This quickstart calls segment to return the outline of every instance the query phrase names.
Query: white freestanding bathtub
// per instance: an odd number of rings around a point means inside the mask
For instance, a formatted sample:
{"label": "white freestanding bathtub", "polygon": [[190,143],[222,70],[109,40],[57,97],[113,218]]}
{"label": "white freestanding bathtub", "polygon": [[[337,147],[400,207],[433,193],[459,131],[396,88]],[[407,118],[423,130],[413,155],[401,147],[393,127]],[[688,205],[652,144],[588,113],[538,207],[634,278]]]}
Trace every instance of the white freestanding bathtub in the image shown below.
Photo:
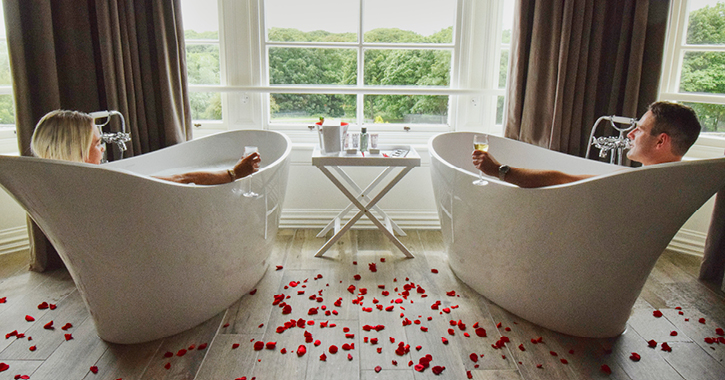
{"label": "white freestanding bathtub", "polygon": [[632,307],[656,261],[687,218],[725,184],[725,158],[656,165],[637,169],[624,168],[563,154],[513,140],[491,136],[489,150],[497,160],[515,167],[556,169],[575,174],[596,174],[600,176],[574,183],[535,189],[525,189],[488,177],[488,186],[471,185],[478,173],[471,161],[473,133],[458,132],[438,135],[429,140],[432,179],[444,240],[447,248],[449,265],[461,280],[498,305],[531,322],[562,333],[584,337],[613,337],[623,332]]}
{"label": "white freestanding bathtub", "polygon": [[[28,212],[52,242],[68,269],[92,316],[99,336],[106,341],[117,343],[139,343],[171,335],[192,327],[214,316],[252,289],[265,272],[277,229],[288,177],[290,141],[285,135],[271,131],[246,130],[222,133],[179,144],[154,152],[102,165],[94,165],[26,157],[0,156],[0,183]],[[238,161],[246,145],[258,146],[262,160],[260,171],[229,184],[205,186],[179,184],[156,179],[149,176],[205,169],[230,168]],[[249,180],[257,197],[244,197]]]}

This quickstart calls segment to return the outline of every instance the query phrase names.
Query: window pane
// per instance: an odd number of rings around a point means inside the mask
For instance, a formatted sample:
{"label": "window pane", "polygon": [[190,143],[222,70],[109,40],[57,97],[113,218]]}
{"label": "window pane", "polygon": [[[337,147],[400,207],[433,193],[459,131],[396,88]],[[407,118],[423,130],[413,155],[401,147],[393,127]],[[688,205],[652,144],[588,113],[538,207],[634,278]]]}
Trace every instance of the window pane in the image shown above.
{"label": "window pane", "polygon": [[190,92],[189,95],[192,114],[192,120],[221,120],[222,116],[221,93],[213,92]]}
{"label": "window pane", "polygon": [[188,80],[190,84],[221,84],[220,67],[220,62],[219,45],[215,44],[187,44],[186,48]]}
{"label": "window pane", "polygon": [[356,95],[344,95],[338,94],[334,95],[324,94],[270,94],[270,101],[271,121],[280,123],[282,122],[295,123],[311,123],[319,121],[319,117],[332,118],[338,118],[347,122],[355,122],[356,114]]}
{"label": "window pane", "polygon": [[281,42],[285,41],[318,42],[334,41],[341,42],[357,42],[359,5],[358,1],[346,0],[310,0],[306,1],[294,0],[265,0],[265,8],[267,35],[268,41]]}
{"label": "window pane", "polygon": [[721,94],[725,93],[725,53],[721,52],[686,52],[683,62],[681,71],[680,90],[682,92],[712,93]]}
{"label": "window pane", "polygon": [[721,0],[702,0],[700,1],[689,1],[689,20],[687,34],[687,44],[725,44],[725,3]]}
{"label": "window pane", "polygon": [[217,8],[217,1],[201,0],[181,0],[181,6],[183,23],[186,39],[209,39],[218,40],[219,26]]}
{"label": "window pane", "polygon": [[456,17],[456,0],[366,0],[364,12],[364,42],[382,42],[389,43],[404,42],[427,43],[453,43],[453,27]]}
{"label": "window pane", "polygon": [[451,50],[365,50],[365,85],[409,85],[432,86],[450,86]]}
{"label": "window pane", "polygon": [[448,105],[449,101],[448,96],[416,95],[366,95],[364,98],[364,107],[365,123],[395,123],[418,124],[447,124],[448,114]]}
{"label": "window pane", "polygon": [[498,88],[506,88],[506,83],[508,72],[509,53],[509,49],[501,49],[500,59],[499,78],[498,84]]}
{"label": "window pane", "polygon": [[269,64],[270,84],[357,84],[357,68],[356,51],[352,49],[293,48],[281,48],[271,47],[269,51]]}
{"label": "window pane", "polygon": [[6,40],[0,40],[0,85],[12,85],[12,81],[10,69],[9,64],[9,57]]}
{"label": "window pane", "polygon": [[10,124],[15,125],[14,104],[12,95],[0,95],[0,124]]}
{"label": "window pane", "polygon": [[690,106],[695,111],[702,126],[702,132],[725,132],[725,105],[700,103],[693,103],[683,102],[683,104]]}
{"label": "window pane", "polygon": [[498,125],[502,125],[503,123],[504,104],[505,98],[504,96],[498,96],[497,99],[496,123]]}

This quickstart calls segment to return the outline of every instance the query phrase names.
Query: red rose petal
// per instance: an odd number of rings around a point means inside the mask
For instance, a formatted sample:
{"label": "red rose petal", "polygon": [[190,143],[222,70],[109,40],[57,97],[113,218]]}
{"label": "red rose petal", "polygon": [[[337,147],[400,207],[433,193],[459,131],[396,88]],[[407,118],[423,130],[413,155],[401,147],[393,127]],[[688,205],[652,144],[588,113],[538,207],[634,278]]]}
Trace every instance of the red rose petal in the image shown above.
{"label": "red rose petal", "polygon": [[68,341],[72,339],[73,339],[73,338],[72,334],[67,333],[69,334],[64,334],[65,340]]}
{"label": "red rose petal", "polygon": [[91,366],[90,369],[91,372],[95,374],[99,373],[98,372],[98,367],[96,366]]}
{"label": "red rose petal", "polygon": [[320,361],[326,361],[327,356],[325,355],[327,354],[323,353],[320,356]]}
{"label": "red rose petal", "polygon": [[277,271],[283,269],[283,266],[281,265],[277,265],[276,268]]}
{"label": "red rose petal", "polygon": [[280,351],[281,354],[286,354],[287,352],[286,348],[282,348]]}
{"label": "red rose petal", "polygon": [[177,351],[176,356],[180,357],[184,356],[187,352],[187,350],[185,349],[179,349],[181,350]]}
{"label": "red rose petal", "polygon": [[550,351],[550,355],[554,356],[558,356],[559,355],[555,352],[553,351]]}
{"label": "red rose petal", "polygon": [[51,321],[47,323],[43,326],[45,330],[46,329],[54,329],[53,325],[53,321],[51,319]]}
{"label": "red rose petal", "polygon": [[481,327],[477,328],[476,328],[475,332],[477,336],[482,337],[487,337],[486,330],[483,328],[479,328]]}
{"label": "red rose petal", "polygon": [[611,374],[612,373],[611,369],[608,365],[604,364],[601,367],[601,371],[607,374]]}
{"label": "red rose petal", "polygon": [[26,321],[31,322],[35,321],[35,318],[29,315],[26,315],[25,318]]}
{"label": "red rose petal", "polygon": [[168,370],[169,368],[170,370],[171,365],[170,361],[168,364],[167,362],[164,366],[164,368]]}
{"label": "red rose petal", "polygon": [[31,352],[36,351],[37,347],[34,345],[32,346],[30,346],[29,349]]}
{"label": "red rose petal", "polygon": [[414,369],[418,372],[422,372],[425,368],[424,366],[420,364],[416,364],[414,367]]}
{"label": "red rose petal", "polygon": [[43,302],[41,303],[36,307],[41,310],[46,309],[50,308],[49,307],[49,305],[47,302]]}
{"label": "red rose petal", "polygon": [[349,361],[353,360],[353,359],[352,355],[348,353],[347,358]]}
{"label": "red rose petal", "polygon": [[207,348],[208,344],[207,343],[203,343],[199,345],[197,349],[199,350],[203,350]]}
{"label": "red rose petal", "polygon": [[443,337],[441,339],[443,344],[447,345],[449,342],[447,338]]}
{"label": "red rose petal", "polygon": [[445,367],[443,366],[435,366],[432,368],[432,372],[436,375],[440,375],[445,369]]}
{"label": "red rose petal", "polygon": [[74,326],[70,323],[66,323],[65,325],[60,328],[65,331],[66,331]]}
{"label": "red rose petal", "polygon": [[0,363],[0,372],[2,372],[7,370],[11,367],[8,364],[4,363]]}
{"label": "red rose petal", "polygon": [[659,318],[663,316],[663,314],[660,310],[657,310],[653,311],[653,316],[657,318]]}
{"label": "red rose petal", "polygon": [[655,340],[652,340],[648,341],[648,346],[651,348],[655,348],[657,346],[657,342]]}
{"label": "red rose petal", "polygon": [[721,336],[725,336],[725,330],[724,330],[721,328],[716,328],[716,334]]}
{"label": "red rose petal", "polygon": [[253,289],[253,290],[249,292],[249,295],[255,295],[257,291],[257,289]]}
{"label": "red rose petal", "polygon": [[380,366],[376,366],[374,369],[376,373],[379,373],[382,369],[382,367]]}
{"label": "red rose petal", "polygon": [[440,272],[436,269],[431,269],[431,273],[432,273],[436,274]]}
{"label": "red rose petal", "polygon": [[524,348],[523,344],[521,344],[517,347],[522,351],[525,351],[525,346]]}
{"label": "red rose petal", "polygon": [[253,348],[255,351],[259,351],[263,349],[265,347],[265,343],[261,341],[256,341],[254,344]]}
{"label": "red rose petal", "polygon": [[568,361],[566,359],[562,358],[560,360],[562,364],[568,364]]}
{"label": "red rose petal", "polygon": [[542,364],[537,364],[536,367],[540,369],[544,367],[543,366]]}
{"label": "red rose petal", "polygon": [[702,324],[705,324],[706,322],[705,318],[699,318],[698,322]]}
{"label": "red rose petal", "polygon": [[672,348],[665,342],[663,342],[661,346],[661,350],[663,351],[670,352],[672,351]]}
{"label": "red rose petal", "polygon": [[670,336],[676,336],[678,335],[677,331],[671,331]]}
{"label": "red rose petal", "polygon": [[7,301],[7,297],[1,297],[0,299],[0,303],[6,303]]}
{"label": "red rose petal", "polygon": [[329,348],[329,352],[332,354],[336,354],[338,351],[338,347],[335,345],[331,345]]}
{"label": "red rose petal", "polygon": [[479,357],[478,356],[476,353],[471,353],[469,356],[470,360],[474,362],[477,362]]}
{"label": "red rose petal", "polygon": [[232,349],[236,349],[237,348],[241,345],[237,343],[233,343],[235,344],[232,344]]}
{"label": "red rose petal", "polygon": [[55,304],[49,304],[50,311],[51,310],[55,310],[57,307],[57,305]]}
{"label": "red rose petal", "polygon": [[174,354],[172,352],[168,352],[168,350],[164,355],[165,358],[168,358],[173,357]]}
{"label": "red rose petal", "polygon": [[300,357],[304,356],[307,351],[305,346],[304,345],[300,345],[297,350],[296,352],[298,357]]}
{"label": "red rose petal", "polygon": [[633,361],[638,362],[641,358],[642,357],[638,354],[634,352],[632,352],[630,357],[629,358]]}

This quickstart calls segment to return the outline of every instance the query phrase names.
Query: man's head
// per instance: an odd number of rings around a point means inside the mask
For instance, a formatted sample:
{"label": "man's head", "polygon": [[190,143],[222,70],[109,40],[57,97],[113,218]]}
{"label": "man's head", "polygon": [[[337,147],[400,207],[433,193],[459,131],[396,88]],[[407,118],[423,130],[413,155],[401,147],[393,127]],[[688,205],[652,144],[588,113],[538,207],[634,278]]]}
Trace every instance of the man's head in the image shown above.
{"label": "man's head", "polygon": [[648,110],[640,120],[637,127],[627,135],[632,141],[633,145],[627,154],[628,158],[646,165],[668,162],[680,161],[685,154],[698,138],[701,128],[700,124],[695,113],[691,108],[681,104],[661,101],[650,104]]}

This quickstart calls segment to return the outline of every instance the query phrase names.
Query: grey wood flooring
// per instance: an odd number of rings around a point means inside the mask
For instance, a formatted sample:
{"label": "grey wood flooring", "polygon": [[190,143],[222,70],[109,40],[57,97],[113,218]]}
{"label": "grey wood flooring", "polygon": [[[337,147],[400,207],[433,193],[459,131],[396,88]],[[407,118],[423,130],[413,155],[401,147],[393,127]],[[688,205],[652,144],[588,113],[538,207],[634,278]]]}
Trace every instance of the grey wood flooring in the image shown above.
{"label": "grey wood flooring", "polygon": [[[556,333],[532,324],[500,308],[461,283],[448,268],[440,231],[411,230],[401,240],[417,258],[407,259],[376,230],[351,230],[322,258],[312,257],[325,239],[315,238],[316,230],[281,230],[277,235],[269,269],[252,294],[243,296],[225,311],[193,329],[168,338],[137,345],[117,345],[104,342],[95,335],[94,325],[66,269],[37,274],[27,271],[27,253],[0,255],[0,303],[0,333],[10,335],[0,341],[0,363],[0,380],[28,377],[34,380],[57,379],[222,379],[385,379],[396,380],[441,379],[725,379],[725,344],[717,343],[719,328],[725,328],[725,300],[719,288],[696,280],[700,258],[665,251],[660,258],[635,305],[625,333],[614,339],[583,339]],[[282,295],[291,312],[284,315],[281,305],[273,305],[275,295]],[[426,362],[425,356],[431,357],[427,367],[418,372],[415,366]],[[37,309],[42,302],[58,306],[54,309]],[[486,337],[477,336],[475,327],[486,329]],[[42,327],[50,321],[55,321],[53,331]],[[256,342],[263,342],[266,348],[255,350]],[[657,348],[648,347],[649,340],[657,341]],[[672,351],[662,351],[662,343],[667,343]],[[653,317],[654,310],[663,312],[660,318]],[[638,361],[631,360],[634,352],[641,356]],[[60,329],[67,323],[73,324],[66,330]],[[306,354],[297,351],[304,344]],[[287,322],[288,328],[276,331]],[[339,351],[331,353],[333,344]]]}

